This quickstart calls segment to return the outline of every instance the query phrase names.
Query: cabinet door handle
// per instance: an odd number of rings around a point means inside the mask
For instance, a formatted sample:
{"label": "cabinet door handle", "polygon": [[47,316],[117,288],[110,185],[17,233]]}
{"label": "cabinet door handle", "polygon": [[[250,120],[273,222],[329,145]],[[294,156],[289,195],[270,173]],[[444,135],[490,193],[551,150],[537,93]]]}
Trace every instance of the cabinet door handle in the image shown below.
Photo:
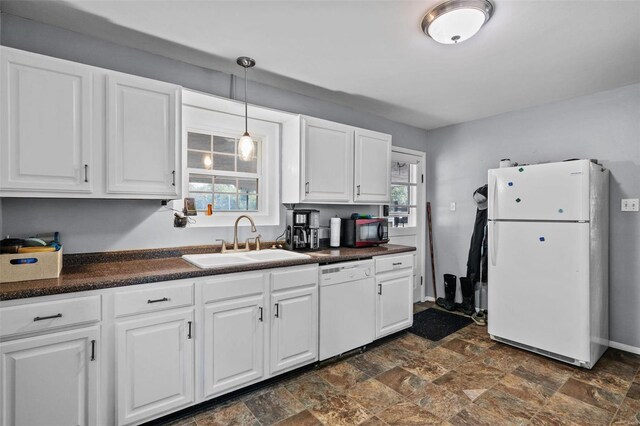
{"label": "cabinet door handle", "polygon": [[34,322],[39,321],[50,319],[59,318],[63,317],[62,316],[61,312],[57,314],[43,317],[38,316],[33,319]]}
{"label": "cabinet door handle", "polygon": [[276,303],[275,306],[275,316],[277,319],[280,315],[279,308],[279,303]]}
{"label": "cabinet door handle", "polygon": [[382,283],[378,284],[378,294],[381,295],[382,295],[382,284],[380,284]]}
{"label": "cabinet door handle", "polygon": [[190,339],[192,338],[192,321],[188,321],[188,333],[187,338]]}
{"label": "cabinet door handle", "polygon": [[91,356],[90,360],[93,361],[95,361],[95,352],[96,340],[91,340]]}
{"label": "cabinet door handle", "polygon": [[176,173],[174,169],[172,172],[172,186],[175,186],[176,182],[175,179],[175,173]]}
{"label": "cabinet door handle", "polygon": [[88,181],[88,164],[85,164],[84,167],[84,173],[85,177],[84,178],[84,182],[87,183]]}
{"label": "cabinet door handle", "polygon": [[361,185],[357,185],[357,195],[360,196],[361,192]]}
{"label": "cabinet door handle", "polygon": [[259,316],[258,320],[262,322],[263,320],[263,307],[259,307]]}
{"label": "cabinet door handle", "polygon": [[153,299],[155,300],[150,299],[146,302],[149,304],[161,302],[169,301],[170,299],[166,297],[164,297],[160,299]]}
{"label": "cabinet door handle", "polygon": [[305,194],[309,194],[309,182],[306,182],[305,185]]}

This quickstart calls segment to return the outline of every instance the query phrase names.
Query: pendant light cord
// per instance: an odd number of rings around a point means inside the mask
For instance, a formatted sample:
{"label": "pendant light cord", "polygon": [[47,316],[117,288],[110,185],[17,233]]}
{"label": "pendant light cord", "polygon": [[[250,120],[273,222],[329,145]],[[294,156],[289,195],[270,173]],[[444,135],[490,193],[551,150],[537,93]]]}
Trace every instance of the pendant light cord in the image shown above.
{"label": "pendant light cord", "polygon": [[245,65],[244,69],[245,73],[245,133],[248,133],[248,116],[247,97],[247,68]]}

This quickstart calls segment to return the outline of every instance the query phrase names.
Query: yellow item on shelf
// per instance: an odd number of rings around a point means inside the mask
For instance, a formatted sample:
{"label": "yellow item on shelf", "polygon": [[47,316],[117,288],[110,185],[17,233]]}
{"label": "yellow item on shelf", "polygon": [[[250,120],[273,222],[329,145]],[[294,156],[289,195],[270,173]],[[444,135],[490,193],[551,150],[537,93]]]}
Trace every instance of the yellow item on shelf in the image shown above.
{"label": "yellow item on shelf", "polygon": [[22,247],[18,249],[18,253],[31,253],[48,252],[52,252],[56,251],[56,247],[50,246],[40,246],[36,247]]}

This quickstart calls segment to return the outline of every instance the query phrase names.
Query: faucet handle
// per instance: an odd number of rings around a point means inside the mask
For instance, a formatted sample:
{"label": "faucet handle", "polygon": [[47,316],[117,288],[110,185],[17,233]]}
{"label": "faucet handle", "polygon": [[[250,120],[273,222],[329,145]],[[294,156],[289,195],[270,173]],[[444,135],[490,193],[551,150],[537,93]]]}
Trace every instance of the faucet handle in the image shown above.
{"label": "faucet handle", "polygon": [[214,241],[219,242],[217,241],[221,242],[221,253],[226,253],[226,243],[224,239],[217,239]]}
{"label": "faucet handle", "polygon": [[256,251],[260,251],[261,249],[260,245],[261,241],[262,234],[258,234],[255,238],[256,244]]}

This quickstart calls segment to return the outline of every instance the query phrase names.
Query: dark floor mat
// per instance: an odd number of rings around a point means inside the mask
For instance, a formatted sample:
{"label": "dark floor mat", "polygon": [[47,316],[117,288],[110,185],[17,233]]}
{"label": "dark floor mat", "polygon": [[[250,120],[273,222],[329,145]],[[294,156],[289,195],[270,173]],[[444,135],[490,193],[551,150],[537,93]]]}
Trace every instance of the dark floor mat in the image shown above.
{"label": "dark floor mat", "polygon": [[470,318],[450,313],[434,308],[430,308],[414,314],[414,320],[413,325],[408,331],[417,335],[433,341],[437,341],[457,331],[473,322]]}

